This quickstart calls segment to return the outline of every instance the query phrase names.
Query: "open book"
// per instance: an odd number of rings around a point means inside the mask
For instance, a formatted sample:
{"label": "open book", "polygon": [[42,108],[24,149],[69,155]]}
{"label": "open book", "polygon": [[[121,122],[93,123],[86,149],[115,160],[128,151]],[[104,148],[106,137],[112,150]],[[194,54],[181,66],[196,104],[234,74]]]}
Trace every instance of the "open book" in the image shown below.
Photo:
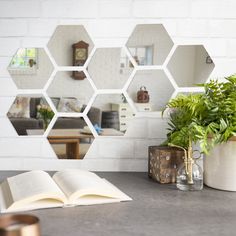
{"label": "open book", "polygon": [[52,177],[44,171],[37,170],[23,173],[6,179],[0,184],[0,201],[1,213],[8,212],[24,211],[44,208],[59,207],[67,207],[79,205],[88,205],[109,203],[133,200],[122,192],[108,181],[91,172],[80,170],[66,170],[57,172]]}

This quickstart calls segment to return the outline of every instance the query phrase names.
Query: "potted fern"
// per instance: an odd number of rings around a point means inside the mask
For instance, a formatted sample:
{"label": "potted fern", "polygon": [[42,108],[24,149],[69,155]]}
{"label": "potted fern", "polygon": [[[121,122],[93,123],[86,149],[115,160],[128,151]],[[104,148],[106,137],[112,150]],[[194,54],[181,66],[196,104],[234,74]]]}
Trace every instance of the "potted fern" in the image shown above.
{"label": "potted fern", "polygon": [[209,83],[203,84],[205,91],[203,94],[197,94],[181,95],[171,100],[166,107],[175,111],[170,114],[169,131],[167,141],[169,143],[180,146],[186,149],[190,139],[194,143],[199,143],[201,152],[206,154],[204,160],[204,181],[206,185],[219,189],[232,191],[236,191],[236,137],[235,139],[236,131],[236,74],[225,78],[225,82],[220,82],[216,80],[211,80]]}
{"label": "potted fern", "polygon": [[[198,94],[181,95],[182,94],[177,97],[169,102],[166,107],[170,109],[169,131],[167,135],[167,140],[165,144],[176,147],[178,147],[184,150],[184,165],[179,168],[177,175],[177,188],[183,190],[201,190],[203,187],[203,180],[202,171],[199,165],[194,161],[193,156],[193,144],[198,142],[200,137],[202,128],[198,121],[199,117],[200,108],[199,104],[201,103],[202,95]],[[204,145],[202,148],[205,152],[206,147]]]}

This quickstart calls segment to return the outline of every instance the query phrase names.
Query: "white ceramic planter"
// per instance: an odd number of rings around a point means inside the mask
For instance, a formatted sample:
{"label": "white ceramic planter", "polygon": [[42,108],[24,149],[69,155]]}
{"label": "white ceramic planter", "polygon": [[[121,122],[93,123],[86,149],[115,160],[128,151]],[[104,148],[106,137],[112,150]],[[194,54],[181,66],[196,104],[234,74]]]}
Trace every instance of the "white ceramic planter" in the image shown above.
{"label": "white ceramic planter", "polygon": [[207,186],[221,190],[236,191],[236,139],[235,137],[226,143],[214,147],[210,154],[204,158],[204,182]]}

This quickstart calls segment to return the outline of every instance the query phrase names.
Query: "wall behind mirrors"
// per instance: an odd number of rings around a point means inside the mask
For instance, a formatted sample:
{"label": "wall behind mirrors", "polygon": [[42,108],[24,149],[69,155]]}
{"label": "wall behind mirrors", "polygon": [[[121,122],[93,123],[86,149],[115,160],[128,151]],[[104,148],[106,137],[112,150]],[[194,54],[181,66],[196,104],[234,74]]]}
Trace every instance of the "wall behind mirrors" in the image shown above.
{"label": "wall behind mirrors", "polygon": [[94,54],[88,66],[88,71],[97,88],[100,89],[122,89],[130,76],[134,68],[133,64],[130,62],[128,57],[124,49],[120,48],[98,48]]}
{"label": "wall behind mirrors", "polygon": [[[160,112],[171,97],[178,92],[179,87],[193,86],[194,82],[205,82],[214,67],[214,63],[209,60],[209,56],[203,45],[180,46],[176,47],[162,24],[149,24],[147,25],[137,25],[124,47],[94,48],[94,44],[84,27],[80,25],[65,25],[57,27],[47,46],[49,50],[41,48],[20,48],[13,57],[8,68],[10,74],[19,89],[41,89],[41,94],[28,93],[18,95],[9,110],[7,116],[19,136],[35,135],[37,136],[45,134],[58,159],[84,159],[96,139],[103,148],[97,148],[104,153],[104,143],[109,153],[109,146],[121,138],[119,151],[123,146],[122,142],[139,142],[146,145],[158,136],[159,132],[153,122],[157,120],[156,114],[160,116]],[[154,118],[151,122],[147,118],[150,113]],[[54,122],[51,130],[47,129],[50,122]],[[167,68],[162,68],[166,59],[168,63]],[[57,70],[53,73],[53,63]],[[131,122],[133,128],[129,129]],[[135,147],[127,144],[127,147]],[[131,139],[127,139],[128,134]]]}
{"label": "wall behind mirrors", "polygon": [[203,45],[179,45],[173,55],[167,66],[172,75],[177,83],[179,87],[191,87],[195,86],[200,83],[204,83],[211,73],[215,66],[214,63],[206,50]]}

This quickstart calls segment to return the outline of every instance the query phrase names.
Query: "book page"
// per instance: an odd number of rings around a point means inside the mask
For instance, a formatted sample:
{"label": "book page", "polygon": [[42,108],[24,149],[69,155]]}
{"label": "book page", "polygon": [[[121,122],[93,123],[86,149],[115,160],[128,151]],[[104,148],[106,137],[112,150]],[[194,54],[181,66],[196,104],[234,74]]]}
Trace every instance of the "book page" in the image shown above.
{"label": "book page", "polygon": [[83,189],[96,186],[97,182],[100,182],[100,177],[93,173],[88,171],[73,169],[68,170],[60,171],[53,175],[53,179],[66,195],[68,199],[74,192],[75,192]]}
{"label": "book page", "polygon": [[64,194],[50,176],[49,174],[43,171],[31,171],[25,173],[14,176],[6,179],[5,181],[7,181],[10,191],[13,202],[12,206],[6,206],[9,208],[18,208],[35,201],[46,199],[53,199],[57,201],[66,202],[66,198]]}
{"label": "book page", "polygon": [[[91,204],[93,200],[95,196],[96,199],[99,195],[99,201],[101,200],[100,196],[107,198],[116,198],[122,200],[132,200],[113,185],[107,181],[101,178],[95,174],[91,172],[79,170],[66,170],[62,171],[56,173],[53,177],[54,180],[63,191],[65,193],[71,204],[78,204],[78,198],[84,196],[88,196],[91,200]],[[89,198],[88,201],[86,199],[86,205],[89,201]],[[84,201],[85,203],[85,198]]]}

